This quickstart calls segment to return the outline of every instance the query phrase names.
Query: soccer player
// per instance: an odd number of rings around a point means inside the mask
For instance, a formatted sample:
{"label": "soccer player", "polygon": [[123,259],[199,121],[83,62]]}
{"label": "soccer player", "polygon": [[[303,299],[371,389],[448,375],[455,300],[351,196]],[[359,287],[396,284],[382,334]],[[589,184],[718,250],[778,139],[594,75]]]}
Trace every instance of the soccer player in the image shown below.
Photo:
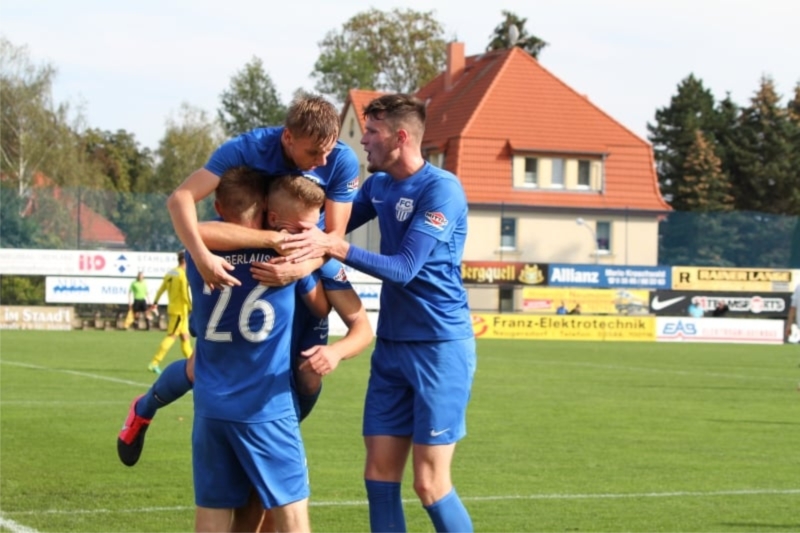
{"label": "soccer player", "polygon": [[160,344],[148,367],[150,371],[156,374],[161,374],[160,364],[179,335],[181,339],[181,350],[185,358],[189,358],[192,353],[192,347],[189,329],[189,318],[192,308],[192,302],[186,275],[185,253],[181,251],[177,253],[178,266],[166,273],[160,286],[155,295],[151,309],[156,309],[161,296],[166,292],[169,300],[167,309],[168,317],[167,335]]}
{"label": "soccer player", "polygon": [[[355,153],[345,144],[339,141],[339,115],[333,104],[318,96],[306,95],[293,102],[288,111],[284,126],[254,129],[227,142],[217,149],[205,166],[191,174],[169,197],[167,205],[177,234],[194,259],[204,280],[214,289],[222,285],[235,285],[239,281],[227,273],[233,268],[221,257],[210,253],[199,233],[196,208],[195,204],[210,194],[216,187],[222,174],[230,168],[244,166],[269,176],[301,172],[325,188],[324,225],[327,231],[343,236],[350,213],[352,200],[358,188],[359,164]],[[280,234],[271,234],[279,242]],[[322,262],[312,263],[316,269]],[[269,270],[270,266],[264,263],[263,268]]]}
{"label": "soccer player", "polygon": [[144,280],[144,276],[143,272],[138,272],[137,277],[130,285],[128,294],[129,304],[129,312],[132,312],[138,328],[139,319],[144,315],[147,330],[150,330],[150,322],[147,315],[148,305],[148,300],[147,296],[148,290],[147,284]]}
{"label": "soccer player", "polygon": [[383,280],[376,342],[364,408],[363,431],[367,451],[365,477],[372,531],[406,531],[400,489],[405,464],[413,449],[414,488],[438,532],[474,530],[470,517],[451,483],[451,465],[457,441],[466,435],[465,416],[476,364],[475,342],[466,294],[459,270],[467,231],[467,201],[457,177],[426,162],[420,153],[425,124],[425,104],[408,95],[397,94],[378,97],[365,108],[366,127],[361,142],[368,155],[368,171],[376,173],[366,180],[355,198],[348,231],[377,216],[381,232],[380,255],[353,246],[344,239],[310,227],[302,234],[287,236],[281,247],[289,261],[325,254]]}

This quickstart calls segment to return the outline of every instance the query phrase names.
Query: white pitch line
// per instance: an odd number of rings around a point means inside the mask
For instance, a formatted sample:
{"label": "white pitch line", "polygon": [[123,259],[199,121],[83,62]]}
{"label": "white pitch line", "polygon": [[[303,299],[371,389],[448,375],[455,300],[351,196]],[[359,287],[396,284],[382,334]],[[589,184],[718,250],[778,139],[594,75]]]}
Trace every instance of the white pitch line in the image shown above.
{"label": "white pitch line", "polygon": [[4,360],[0,360],[0,363],[20,367],[66,374],[117,383],[139,387],[143,387],[148,388],[152,386],[152,382],[146,383],[132,381],[84,372],[62,369],[58,369],[26,363]]}
{"label": "white pitch line", "polygon": [[13,520],[5,518],[0,514],[0,528],[4,528],[8,530],[12,533],[39,533],[38,530],[33,529],[18,523]]}
{"label": "white pitch line", "polygon": [[[744,489],[740,490],[702,492],[698,491],[686,491],[631,493],[567,494],[558,493],[552,494],[509,495],[485,496],[461,496],[461,501],[478,502],[528,500],[561,500],[626,499],[700,497],[746,496],[759,495],[800,495],[800,489]],[[134,509],[86,509],[64,510],[53,509],[40,511],[29,511],[5,512],[5,514],[24,515],[39,515],[43,514],[62,515],[130,513],[187,511],[194,510],[196,507],[182,506],[172,506],[170,507],[150,507]],[[319,501],[311,501],[310,506],[326,507],[341,507],[364,506],[368,504],[367,500]],[[403,503],[410,504],[416,503],[418,499],[404,499]]]}

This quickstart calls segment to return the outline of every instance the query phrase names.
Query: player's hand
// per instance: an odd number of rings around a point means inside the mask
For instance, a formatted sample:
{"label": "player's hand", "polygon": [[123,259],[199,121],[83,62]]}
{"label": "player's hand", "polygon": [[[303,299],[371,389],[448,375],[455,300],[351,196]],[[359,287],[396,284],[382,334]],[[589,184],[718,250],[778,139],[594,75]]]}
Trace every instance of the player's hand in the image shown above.
{"label": "player's hand", "polygon": [[287,262],[284,257],[277,257],[268,262],[256,262],[251,264],[251,273],[255,279],[264,285],[275,287],[284,286],[306,276],[310,273],[302,265]]}
{"label": "player's hand", "polygon": [[335,370],[341,360],[341,356],[335,349],[328,345],[318,345],[301,352],[301,355],[307,359],[299,365],[299,371],[312,371],[321,376],[327,375]]}
{"label": "player's hand", "polygon": [[228,263],[225,259],[209,252],[200,257],[195,259],[195,263],[206,285],[211,289],[219,289],[225,286],[238,286],[242,284],[227,272],[234,271],[234,267]]}
{"label": "player's hand", "polygon": [[280,252],[285,256],[287,261],[298,263],[305,260],[323,257],[330,249],[333,245],[334,241],[332,236],[323,232],[317,226],[306,225],[304,231],[296,234],[284,236],[283,241],[279,247]]}

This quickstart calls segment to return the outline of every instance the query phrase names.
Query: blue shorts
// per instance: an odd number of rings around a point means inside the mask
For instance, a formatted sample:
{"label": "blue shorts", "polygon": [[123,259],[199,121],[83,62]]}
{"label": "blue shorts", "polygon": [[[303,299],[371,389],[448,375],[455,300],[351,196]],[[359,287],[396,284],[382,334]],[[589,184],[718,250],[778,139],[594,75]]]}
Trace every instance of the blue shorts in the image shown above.
{"label": "blue shorts", "polygon": [[310,493],[305,452],[296,416],[260,423],[243,423],[195,417],[192,438],[193,473],[196,506],[217,509],[243,507],[247,502],[253,487],[266,508],[281,506],[307,498]]}
{"label": "blue shorts", "polygon": [[437,445],[455,443],[466,435],[466,411],[476,366],[475,339],[428,342],[395,342],[377,338],[371,361],[371,370],[365,402],[363,429],[363,436],[413,436],[413,442],[417,444]]}

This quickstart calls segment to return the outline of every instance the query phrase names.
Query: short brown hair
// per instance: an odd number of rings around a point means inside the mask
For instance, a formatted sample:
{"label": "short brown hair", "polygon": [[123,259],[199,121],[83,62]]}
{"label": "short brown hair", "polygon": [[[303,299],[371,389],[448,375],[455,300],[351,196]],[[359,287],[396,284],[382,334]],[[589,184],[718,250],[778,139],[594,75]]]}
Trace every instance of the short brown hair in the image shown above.
{"label": "short brown hair", "polygon": [[364,118],[371,118],[377,120],[383,120],[389,123],[393,129],[398,129],[399,125],[409,126],[416,125],[419,130],[420,135],[424,132],[426,117],[426,108],[424,102],[410,95],[399,93],[397,94],[390,94],[381,96],[371,101],[365,108],[363,114]]}
{"label": "short brown hair", "polygon": [[304,176],[300,175],[283,175],[272,179],[269,188],[269,192],[270,196],[274,194],[284,194],[287,198],[298,201],[302,205],[307,208],[321,208],[325,201],[325,193],[323,189],[319,184]]}
{"label": "short brown hair", "polygon": [[293,136],[301,138],[311,138],[320,143],[325,143],[339,137],[340,121],[339,115],[334,105],[321,96],[308,94],[304,94],[293,101],[288,110],[285,122],[285,126]]}
{"label": "short brown hair", "polygon": [[263,211],[266,192],[266,180],[263,175],[249,167],[240,166],[231,168],[224,172],[215,191],[215,197],[218,203],[223,218],[230,222],[245,222],[253,219],[259,211]]}

